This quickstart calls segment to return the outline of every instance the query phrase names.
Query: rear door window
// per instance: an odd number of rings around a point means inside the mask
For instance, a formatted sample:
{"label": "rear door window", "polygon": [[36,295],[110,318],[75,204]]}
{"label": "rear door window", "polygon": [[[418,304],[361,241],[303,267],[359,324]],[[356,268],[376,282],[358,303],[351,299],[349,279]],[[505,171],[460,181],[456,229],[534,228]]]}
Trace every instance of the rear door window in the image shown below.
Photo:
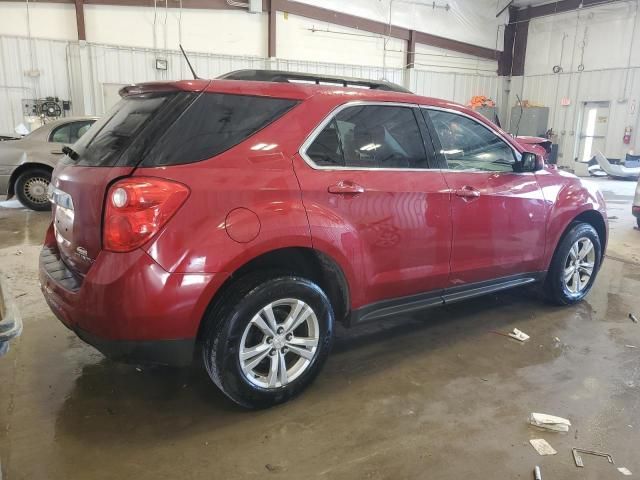
{"label": "rear door window", "polygon": [[190,163],[213,157],[229,149],[245,140],[277,119],[298,103],[294,100],[266,97],[209,93],[203,93],[191,104],[150,150],[143,161],[141,166],[160,166]]}
{"label": "rear door window", "polygon": [[375,168],[386,169],[429,169],[429,164],[423,139],[412,107],[376,105],[348,107],[340,111],[316,137],[306,150],[306,155],[318,165],[324,167],[341,166],[359,169]]}
{"label": "rear door window", "polygon": [[54,129],[50,137],[49,141],[53,143],[61,143],[68,144],[70,143],[71,129],[71,124],[67,124],[61,126]]}

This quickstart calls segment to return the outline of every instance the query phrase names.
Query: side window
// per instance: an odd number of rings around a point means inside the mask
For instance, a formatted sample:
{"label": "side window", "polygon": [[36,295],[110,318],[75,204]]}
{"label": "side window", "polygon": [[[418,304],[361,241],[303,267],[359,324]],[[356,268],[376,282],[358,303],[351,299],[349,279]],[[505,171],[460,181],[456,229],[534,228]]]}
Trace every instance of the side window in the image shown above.
{"label": "side window", "polygon": [[496,134],[480,123],[464,116],[448,112],[426,109],[440,141],[441,151],[445,158],[449,169],[458,170],[472,170],[506,172],[512,172],[515,158],[512,148]]}
{"label": "side window", "polygon": [[70,134],[69,143],[74,143],[90,128],[94,121],[84,121],[82,122],[74,122],[71,129]]}
{"label": "side window", "polygon": [[335,118],[316,136],[312,144],[308,147],[306,153],[318,166],[345,166],[343,153],[338,134],[337,124]]}
{"label": "side window", "polygon": [[297,104],[296,100],[235,94],[205,93],[198,97],[156,143],[142,163],[146,166],[176,165],[199,161],[213,157],[243,142],[255,133],[273,122],[290,110]]}
{"label": "side window", "polygon": [[373,105],[347,107],[341,110],[316,138],[308,148],[306,154],[319,166],[344,166],[356,168],[429,168],[423,141],[414,113],[414,108],[408,107]]}
{"label": "side window", "polygon": [[71,143],[70,140],[71,134],[72,124],[66,124],[61,126],[54,129],[50,136],[49,141],[56,143],[67,143],[65,144]]}

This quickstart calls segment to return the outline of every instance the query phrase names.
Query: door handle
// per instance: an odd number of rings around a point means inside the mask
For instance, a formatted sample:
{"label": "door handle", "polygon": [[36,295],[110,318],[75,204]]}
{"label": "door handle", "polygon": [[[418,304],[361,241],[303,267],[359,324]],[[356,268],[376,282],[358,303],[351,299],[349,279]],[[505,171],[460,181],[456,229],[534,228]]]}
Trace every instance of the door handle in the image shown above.
{"label": "door handle", "polygon": [[471,199],[478,198],[480,195],[480,191],[470,186],[465,186],[460,189],[458,189],[454,191],[455,195],[461,197],[465,199]]}
{"label": "door handle", "polygon": [[365,188],[353,182],[349,181],[341,181],[336,184],[332,185],[328,187],[328,192],[334,194],[357,195],[365,192]]}

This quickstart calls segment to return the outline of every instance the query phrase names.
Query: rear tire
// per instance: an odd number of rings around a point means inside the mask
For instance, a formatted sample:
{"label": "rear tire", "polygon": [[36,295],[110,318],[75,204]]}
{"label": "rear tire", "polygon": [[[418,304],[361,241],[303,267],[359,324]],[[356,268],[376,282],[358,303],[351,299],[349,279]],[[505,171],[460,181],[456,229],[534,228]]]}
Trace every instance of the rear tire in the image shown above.
{"label": "rear tire", "polygon": [[31,168],[21,173],[18,177],[15,184],[15,191],[19,201],[26,207],[38,211],[46,211],[51,209],[51,205],[48,199],[47,194],[48,187],[51,180],[51,172],[43,168]]}
{"label": "rear tire", "polygon": [[569,230],[556,249],[546,278],[544,287],[547,298],[554,303],[560,305],[568,305],[577,303],[587,295],[594,283],[601,261],[602,249],[599,237],[593,226],[583,222],[575,222],[570,225]]}
{"label": "rear tire", "polygon": [[[334,313],[330,302],[324,292],[310,280],[293,275],[268,273],[247,276],[238,280],[207,315],[203,341],[203,361],[211,379],[225,395],[238,404],[247,408],[264,408],[285,402],[301,393],[314,379],[320,371],[330,351],[333,333]],[[301,322],[296,326],[294,319]]]}

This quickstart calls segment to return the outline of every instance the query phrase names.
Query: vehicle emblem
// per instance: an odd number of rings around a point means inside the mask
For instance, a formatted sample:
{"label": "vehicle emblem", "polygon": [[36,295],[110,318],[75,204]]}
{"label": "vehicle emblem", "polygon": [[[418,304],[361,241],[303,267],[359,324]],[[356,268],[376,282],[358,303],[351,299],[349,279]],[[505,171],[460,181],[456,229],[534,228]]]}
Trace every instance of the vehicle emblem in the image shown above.
{"label": "vehicle emblem", "polygon": [[93,262],[93,260],[88,256],[88,252],[87,251],[84,247],[79,246],[77,247],[76,248],[76,254],[84,260],[89,262]]}

